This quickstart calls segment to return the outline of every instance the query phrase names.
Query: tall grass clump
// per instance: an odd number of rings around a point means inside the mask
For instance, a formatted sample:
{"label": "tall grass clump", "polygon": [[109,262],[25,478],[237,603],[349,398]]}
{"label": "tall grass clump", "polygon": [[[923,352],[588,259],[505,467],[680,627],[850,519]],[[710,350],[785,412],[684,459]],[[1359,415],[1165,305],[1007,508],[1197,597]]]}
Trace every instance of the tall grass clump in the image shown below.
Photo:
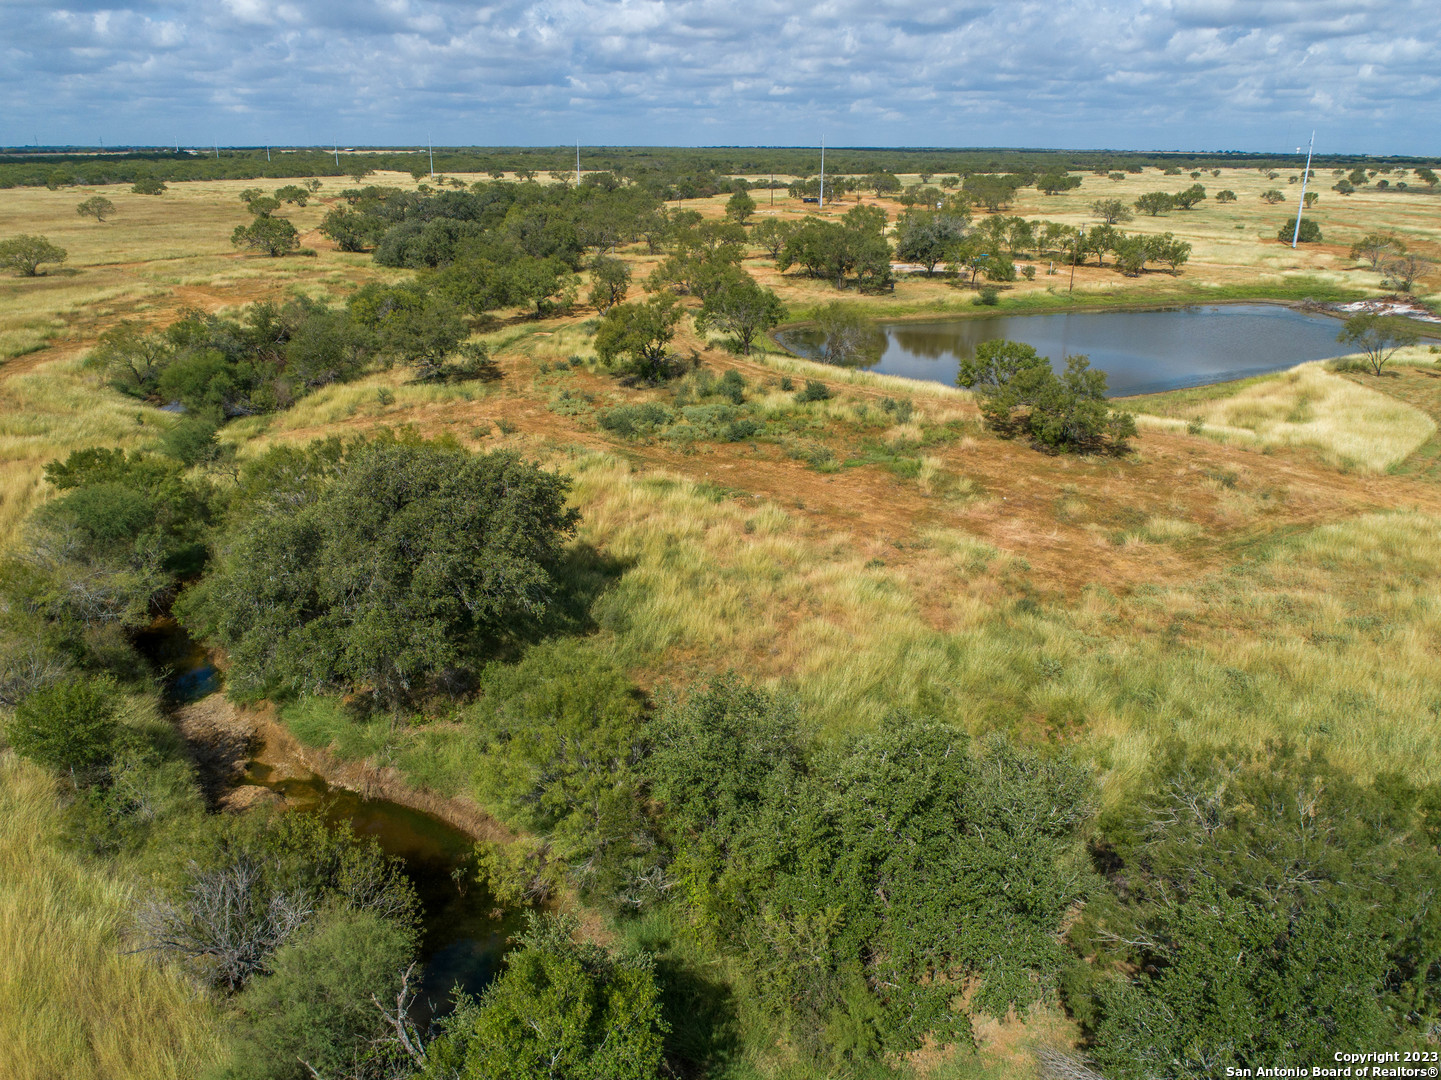
{"label": "tall grass clump", "polygon": [[61,808],[56,783],[41,770],[6,751],[0,752],[0,957],[0,1043],[7,1080],[190,1080],[224,1057],[218,1014],[186,978],[146,957],[128,954],[124,933],[133,897],[130,883],[95,868],[61,845]]}

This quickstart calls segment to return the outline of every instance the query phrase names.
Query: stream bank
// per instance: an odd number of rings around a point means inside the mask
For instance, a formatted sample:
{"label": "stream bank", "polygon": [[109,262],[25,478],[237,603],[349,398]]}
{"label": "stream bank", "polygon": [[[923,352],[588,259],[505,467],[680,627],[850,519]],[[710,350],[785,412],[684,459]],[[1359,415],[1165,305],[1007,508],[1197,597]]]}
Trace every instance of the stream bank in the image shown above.
{"label": "stream bank", "polygon": [[523,910],[501,906],[475,878],[474,851],[476,840],[510,840],[514,834],[478,808],[408,787],[396,771],[336,760],[329,752],[303,746],[275,717],[272,706],[251,710],[234,705],[219,690],[221,678],[209,655],[170,620],[160,620],[139,644],[160,670],[166,673],[170,716],[187,745],[207,801],[220,812],[240,812],[262,806],[322,815],[329,824],[347,824],[358,837],[373,839],[385,853],[401,861],[422,905],[420,955],[424,971],[416,1018],[421,1022],[444,1010],[454,987],[474,995],[492,980],[510,939],[521,927]]}

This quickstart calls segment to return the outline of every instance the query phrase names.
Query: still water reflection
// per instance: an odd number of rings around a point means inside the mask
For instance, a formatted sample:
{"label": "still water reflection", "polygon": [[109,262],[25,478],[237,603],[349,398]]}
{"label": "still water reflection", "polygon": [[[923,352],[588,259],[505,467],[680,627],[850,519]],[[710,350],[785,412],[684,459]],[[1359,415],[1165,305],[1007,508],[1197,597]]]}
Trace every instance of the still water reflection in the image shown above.
{"label": "still water reflection", "polygon": [[[1288,368],[1302,362],[1345,355],[1347,350],[1335,341],[1341,325],[1337,320],[1269,304],[1202,306],[1166,311],[1073,313],[939,320],[934,322],[881,324],[877,342],[879,357],[864,366],[867,370],[954,385],[961,356],[970,356],[981,342],[1002,338],[1031,344],[1061,371],[1065,355],[1088,355],[1092,367],[1106,371],[1112,396],[1128,396],[1223,381]],[[800,356],[820,355],[815,333],[797,329],[778,335],[781,344]]]}

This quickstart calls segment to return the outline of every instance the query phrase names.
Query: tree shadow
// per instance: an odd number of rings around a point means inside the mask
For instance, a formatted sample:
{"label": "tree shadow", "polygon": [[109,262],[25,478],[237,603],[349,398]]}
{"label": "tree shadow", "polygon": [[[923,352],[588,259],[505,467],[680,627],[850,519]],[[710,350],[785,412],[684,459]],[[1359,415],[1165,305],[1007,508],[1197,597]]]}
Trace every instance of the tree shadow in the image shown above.
{"label": "tree shadow", "polygon": [[665,1051],[672,1074],[682,1077],[700,1077],[724,1074],[726,1065],[735,1057],[739,1043],[738,1019],[732,989],[679,957],[662,955],[656,958],[654,973],[662,1004],[662,1013],[669,1029],[665,1039]]}

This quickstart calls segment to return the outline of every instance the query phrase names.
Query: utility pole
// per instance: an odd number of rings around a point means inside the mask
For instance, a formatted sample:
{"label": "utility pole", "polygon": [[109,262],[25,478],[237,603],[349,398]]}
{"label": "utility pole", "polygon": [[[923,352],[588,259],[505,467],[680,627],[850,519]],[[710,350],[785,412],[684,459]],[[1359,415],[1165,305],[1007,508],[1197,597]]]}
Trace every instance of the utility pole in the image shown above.
{"label": "utility pole", "polygon": [[336,166],[339,167],[338,150],[338,143],[333,143],[333,152]]}
{"label": "utility pole", "polygon": [[1298,242],[1300,225],[1305,206],[1305,199],[1306,189],[1309,178],[1315,134],[1314,129],[1308,147],[1305,170],[1303,174],[1300,201],[1293,234],[1292,249],[1296,248]]}
{"label": "utility pole", "polygon": [[819,202],[818,209],[824,210],[824,181],[825,177],[824,166],[824,140],[822,137],[820,149],[820,175]]}
{"label": "utility pole", "polygon": [[214,143],[214,148],[215,156],[216,160],[219,160],[218,146],[218,142]]}
{"label": "utility pole", "polygon": [[576,150],[576,184],[578,190],[581,181],[580,158],[580,145],[577,139]]}
{"label": "utility pole", "polygon": [[271,152],[270,147],[268,144],[266,148],[267,154],[267,163],[271,163]]}
{"label": "utility pole", "polygon": [[1074,276],[1077,258],[1080,244],[1084,237],[1084,224],[1079,229],[1077,238],[1073,245],[1073,256],[1068,294],[1072,292],[1074,284]]}
{"label": "utility pole", "polygon": [[434,179],[433,142],[431,135],[428,132],[428,141],[429,163],[430,175],[431,179]]}

